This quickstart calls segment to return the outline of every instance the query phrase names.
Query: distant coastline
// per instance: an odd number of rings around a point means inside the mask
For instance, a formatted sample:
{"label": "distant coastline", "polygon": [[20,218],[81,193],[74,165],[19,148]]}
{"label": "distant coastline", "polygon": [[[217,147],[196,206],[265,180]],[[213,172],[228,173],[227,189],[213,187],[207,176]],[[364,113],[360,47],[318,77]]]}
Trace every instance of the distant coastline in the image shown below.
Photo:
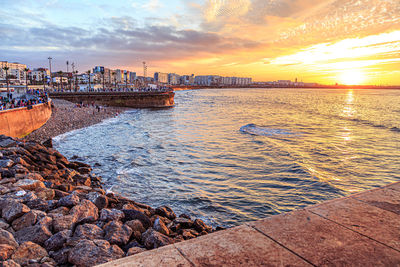
{"label": "distant coastline", "polygon": [[307,86],[302,87],[300,86],[279,86],[257,85],[251,85],[249,86],[176,86],[170,87],[175,91],[189,90],[210,89],[240,89],[244,88],[253,89],[263,88],[268,89],[381,89],[400,90],[400,86],[385,86],[363,85],[329,85]]}

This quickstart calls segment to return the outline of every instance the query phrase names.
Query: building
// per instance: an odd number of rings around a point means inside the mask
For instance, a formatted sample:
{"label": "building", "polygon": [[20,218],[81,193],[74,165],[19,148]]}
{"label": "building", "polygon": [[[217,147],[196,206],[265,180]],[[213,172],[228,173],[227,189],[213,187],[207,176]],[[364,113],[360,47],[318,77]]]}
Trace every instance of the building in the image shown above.
{"label": "building", "polygon": [[178,85],[180,82],[180,75],[173,73],[169,73],[168,76],[168,83],[171,85]]}
{"label": "building", "polygon": [[99,75],[101,79],[101,84],[103,81],[103,73],[104,75],[104,82],[105,84],[109,84],[113,82],[113,77],[111,69],[103,67],[104,66],[97,66],[93,69],[93,73],[97,74]]}
{"label": "building", "polygon": [[190,75],[184,75],[180,77],[180,84],[187,85],[194,85],[195,78],[194,74]]}
{"label": "building", "polygon": [[166,84],[169,82],[169,74],[167,73],[155,72],[154,75],[154,81],[159,83]]}
{"label": "building", "polygon": [[37,68],[29,72],[29,78],[32,82],[33,83],[42,83],[44,78],[46,82],[49,81],[50,77],[50,71],[46,68]]}
{"label": "building", "polygon": [[124,83],[125,81],[125,75],[124,77],[125,71],[123,70],[118,69],[114,71],[115,73],[115,79],[116,83]]}
{"label": "building", "polygon": [[195,84],[203,86],[206,86],[219,85],[220,83],[221,76],[213,75],[207,75],[203,76],[196,76],[195,79]]}
{"label": "building", "polygon": [[136,82],[137,76],[136,72],[130,72],[129,82],[133,84],[134,83]]}
{"label": "building", "polygon": [[9,68],[7,72],[10,81],[18,83],[25,83],[26,78],[27,74],[24,70],[28,67],[24,64],[22,64],[14,62],[15,63],[4,61],[0,61],[0,67],[1,65],[0,74],[0,80],[6,80],[6,70],[4,70],[4,66]]}

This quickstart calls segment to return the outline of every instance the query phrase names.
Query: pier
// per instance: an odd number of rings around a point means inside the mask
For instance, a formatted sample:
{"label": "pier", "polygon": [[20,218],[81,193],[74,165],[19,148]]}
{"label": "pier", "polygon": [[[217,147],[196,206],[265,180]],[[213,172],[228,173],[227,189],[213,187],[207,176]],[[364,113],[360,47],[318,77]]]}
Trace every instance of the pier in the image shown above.
{"label": "pier", "polygon": [[101,265],[102,267],[121,266],[259,266],[400,266],[400,182],[383,187],[325,202],[299,210],[274,216],[268,218],[204,236],[121,259]]}
{"label": "pier", "polygon": [[175,93],[171,91],[166,92],[54,92],[49,94],[50,97],[56,99],[63,99],[71,102],[78,103],[82,102],[88,104],[94,103],[100,105],[105,105],[117,107],[142,108],[165,108],[174,106],[174,97]]}

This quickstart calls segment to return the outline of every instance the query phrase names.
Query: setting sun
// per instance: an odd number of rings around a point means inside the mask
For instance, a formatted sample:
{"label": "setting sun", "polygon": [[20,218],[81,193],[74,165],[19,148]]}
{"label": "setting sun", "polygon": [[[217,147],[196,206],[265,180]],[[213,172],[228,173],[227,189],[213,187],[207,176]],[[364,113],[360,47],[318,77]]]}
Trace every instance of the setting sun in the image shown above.
{"label": "setting sun", "polygon": [[340,84],[349,85],[357,85],[362,84],[365,80],[365,75],[362,71],[358,70],[345,70],[339,75],[338,79]]}

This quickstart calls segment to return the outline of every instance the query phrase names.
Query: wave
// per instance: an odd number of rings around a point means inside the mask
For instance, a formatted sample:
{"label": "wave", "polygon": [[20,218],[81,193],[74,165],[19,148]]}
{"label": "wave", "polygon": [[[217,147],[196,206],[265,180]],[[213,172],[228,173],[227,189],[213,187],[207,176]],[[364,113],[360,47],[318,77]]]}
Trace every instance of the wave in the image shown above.
{"label": "wave", "polygon": [[250,134],[254,135],[263,136],[285,135],[294,135],[294,133],[288,130],[282,129],[277,129],[264,127],[258,126],[254,124],[248,124],[246,125],[241,127],[240,130],[241,132]]}

